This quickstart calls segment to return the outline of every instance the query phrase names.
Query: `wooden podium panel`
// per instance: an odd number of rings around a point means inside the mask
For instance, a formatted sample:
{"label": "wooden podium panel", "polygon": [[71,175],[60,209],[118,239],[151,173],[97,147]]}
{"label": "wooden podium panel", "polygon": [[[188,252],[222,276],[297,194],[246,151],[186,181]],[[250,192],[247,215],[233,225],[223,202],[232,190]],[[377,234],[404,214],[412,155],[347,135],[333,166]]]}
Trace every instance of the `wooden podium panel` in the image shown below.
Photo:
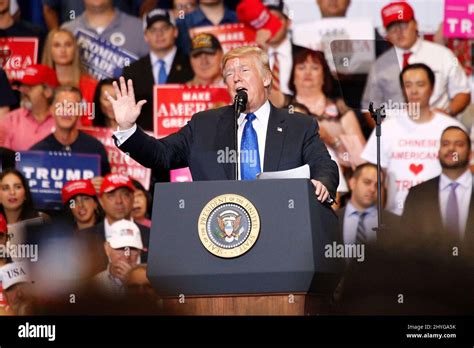
{"label": "wooden podium panel", "polygon": [[164,310],[166,315],[200,315],[211,316],[216,315],[220,316],[233,315],[261,315],[292,316],[315,315],[327,313],[329,306],[329,298],[326,296],[320,296],[312,294],[273,294],[271,295],[243,295],[211,296],[201,297],[197,296],[164,298],[163,303]]}

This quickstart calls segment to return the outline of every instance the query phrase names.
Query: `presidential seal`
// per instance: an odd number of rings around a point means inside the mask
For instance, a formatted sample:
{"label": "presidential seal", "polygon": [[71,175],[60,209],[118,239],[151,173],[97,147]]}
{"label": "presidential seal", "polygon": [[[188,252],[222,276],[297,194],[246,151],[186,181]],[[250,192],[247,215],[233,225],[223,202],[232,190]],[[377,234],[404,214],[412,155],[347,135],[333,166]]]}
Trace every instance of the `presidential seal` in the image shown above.
{"label": "presidential seal", "polygon": [[225,194],[216,197],[206,204],[199,217],[198,224],[198,231],[201,242],[206,249],[211,253],[222,258],[235,258],[249,251],[255,243],[258,237],[260,230],[260,220],[258,212],[253,204],[243,196],[232,194]]}

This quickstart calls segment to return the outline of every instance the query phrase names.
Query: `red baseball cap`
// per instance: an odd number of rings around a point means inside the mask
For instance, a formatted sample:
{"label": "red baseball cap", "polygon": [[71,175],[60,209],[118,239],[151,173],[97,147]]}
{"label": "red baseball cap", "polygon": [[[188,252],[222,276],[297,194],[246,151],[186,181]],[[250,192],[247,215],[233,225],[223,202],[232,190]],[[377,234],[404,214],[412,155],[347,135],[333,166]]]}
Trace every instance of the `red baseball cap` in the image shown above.
{"label": "red baseball cap", "polygon": [[131,191],[135,191],[135,187],[132,182],[129,176],[126,176],[121,174],[113,173],[114,174],[110,174],[106,175],[103,181],[101,186],[99,195],[102,196],[103,193],[107,193],[115,190],[121,187],[125,187],[130,189]]}
{"label": "red baseball cap", "polygon": [[398,21],[408,22],[414,19],[414,12],[412,7],[408,3],[404,2],[393,2],[383,7],[381,13],[384,27],[387,28],[391,24]]}
{"label": "red baseball cap", "polygon": [[7,222],[3,214],[0,214],[0,233],[5,234],[7,234],[8,233],[8,229]]}
{"label": "red baseball cap", "polygon": [[91,180],[81,179],[83,180],[73,180],[68,182],[63,186],[62,191],[62,199],[64,205],[75,196],[80,194],[89,196],[94,197],[96,196],[96,192]]}
{"label": "red baseball cap", "polygon": [[276,34],[281,27],[282,23],[280,19],[271,13],[268,8],[264,6],[260,0],[244,0],[239,3],[236,10],[238,21],[250,26],[256,30],[263,29],[267,29],[271,31],[272,36]]}
{"label": "red baseball cap", "polygon": [[31,65],[26,68],[24,72],[23,77],[17,81],[22,84],[32,86],[40,84],[45,84],[51,87],[55,87],[59,86],[59,82],[58,82],[55,70],[45,65],[35,64],[36,65]]}

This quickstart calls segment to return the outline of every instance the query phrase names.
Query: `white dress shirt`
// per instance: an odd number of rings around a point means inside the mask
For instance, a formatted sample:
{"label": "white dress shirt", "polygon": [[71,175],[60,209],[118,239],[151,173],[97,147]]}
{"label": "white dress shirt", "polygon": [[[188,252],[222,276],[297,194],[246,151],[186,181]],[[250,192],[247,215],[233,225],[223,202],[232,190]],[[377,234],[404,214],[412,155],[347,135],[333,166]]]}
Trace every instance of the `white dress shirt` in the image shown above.
{"label": "white dress shirt", "polygon": [[290,78],[293,62],[292,47],[291,42],[288,37],[276,48],[271,47],[268,49],[269,61],[271,69],[273,69],[274,61],[274,53],[276,52],[278,57],[279,65],[280,91],[285,94],[292,95],[293,93],[289,90],[288,86]]}
{"label": "white dress shirt", "polygon": [[[264,158],[265,148],[267,129],[269,119],[270,111],[270,104],[268,100],[258,109],[254,113],[256,117],[252,124],[257,134],[259,151],[260,165],[261,170],[263,173],[264,163]],[[117,130],[114,134],[117,140],[117,145],[119,146],[125,142],[129,137],[133,135],[137,128],[135,123],[130,129],[124,130]],[[240,147],[243,130],[247,121],[245,118],[247,114],[241,113],[238,120],[238,148],[240,153]],[[239,159],[239,180],[240,178],[240,161]]]}
{"label": "white dress shirt", "polygon": [[[456,189],[456,194],[459,212],[459,220],[460,236],[463,240],[468,216],[472,190],[473,180],[470,170],[469,169],[454,181],[460,184]],[[439,198],[440,208],[443,224],[445,224],[448,197],[451,189],[450,185],[453,181],[445,175],[441,173],[439,184]]]}
{"label": "white dress shirt", "polygon": [[165,63],[165,68],[167,76],[169,76],[171,69],[177,50],[176,46],[174,46],[169,53],[167,53],[164,57],[160,58],[157,56],[152,52],[150,52],[150,58],[155,84],[158,84],[159,78],[159,73],[160,65],[158,62],[161,58]]}
{"label": "white dress shirt", "polygon": [[[344,214],[343,227],[343,240],[344,244],[348,245],[352,245],[356,243],[357,229],[359,221],[359,211],[354,207],[350,201],[349,201],[346,206]],[[377,238],[376,231],[373,230],[373,228],[377,227],[378,221],[377,207],[374,205],[365,210],[368,214],[364,220],[364,228],[368,241],[374,242]]]}
{"label": "white dress shirt", "polygon": [[[252,123],[257,135],[258,141],[258,146],[260,162],[260,168],[263,173],[264,165],[264,156],[266,139],[267,129],[269,119],[270,111],[270,104],[267,100],[259,109],[254,112],[256,118]],[[247,121],[245,118],[247,114],[241,113],[238,120],[238,148],[240,153],[241,141],[242,137],[244,128]],[[240,160],[239,161],[239,179],[241,179]]]}

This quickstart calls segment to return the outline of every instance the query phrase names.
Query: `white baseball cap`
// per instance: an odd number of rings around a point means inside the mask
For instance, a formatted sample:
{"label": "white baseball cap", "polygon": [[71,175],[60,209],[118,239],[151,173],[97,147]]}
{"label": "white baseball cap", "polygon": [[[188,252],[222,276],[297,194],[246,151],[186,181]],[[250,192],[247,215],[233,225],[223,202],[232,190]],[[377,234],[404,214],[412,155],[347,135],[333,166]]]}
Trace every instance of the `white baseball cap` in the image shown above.
{"label": "white baseball cap", "polygon": [[30,279],[28,270],[28,266],[26,262],[15,262],[4,265],[0,269],[2,284],[3,289],[5,290],[14,285],[18,283],[26,282],[30,282]]}
{"label": "white baseball cap", "polygon": [[113,249],[117,249],[127,247],[132,247],[143,251],[143,245],[140,230],[138,226],[132,221],[124,219],[117,221],[110,225],[110,234],[107,236],[107,240],[110,244]]}

